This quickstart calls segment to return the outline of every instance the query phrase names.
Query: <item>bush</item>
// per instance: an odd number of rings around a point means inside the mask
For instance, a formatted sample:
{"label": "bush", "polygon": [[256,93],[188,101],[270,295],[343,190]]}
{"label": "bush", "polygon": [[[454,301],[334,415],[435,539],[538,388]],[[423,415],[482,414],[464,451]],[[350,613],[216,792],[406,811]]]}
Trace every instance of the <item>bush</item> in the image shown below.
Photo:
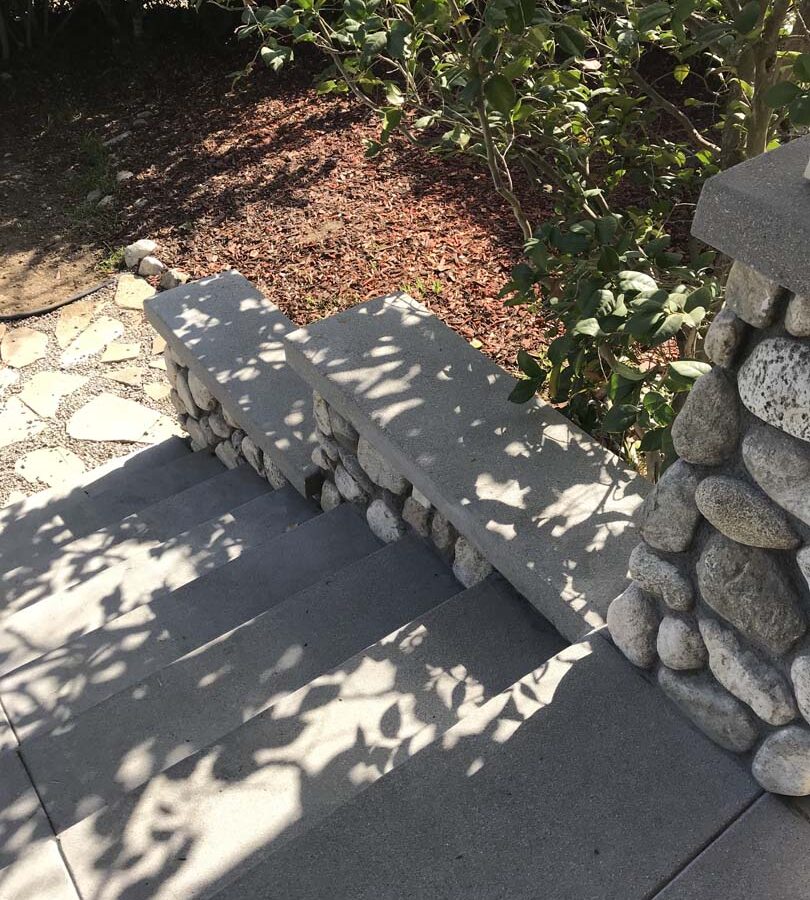
{"label": "bush", "polygon": [[[698,359],[701,330],[719,302],[714,254],[696,248],[687,238],[692,206],[704,178],[766,148],[775,133],[810,122],[810,59],[803,17],[792,0],[652,2],[536,2],[532,0],[362,0],[292,0],[277,7],[245,6],[239,37],[260,42],[256,60],[276,70],[292,60],[298,42],[317,45],[330,63],[317,88],[322,92],[349,92],[380,115],[382,128],[366,152],[380,153],[395,131],[438,149],[475,155],[488,166],[494,188],[511,207],[525,243],[525,261],[516,267],[502,294],[510,305],[524,304],[555,314],[549,347],[517,358],[525,377],[511,397],[520,403],[541,389],[572,418],[654,476],[672,456],[669,428],[682,395],[707,366]],[[554,217],[537,226],[526,213],[525,195],[532,190],[548,191],[554,200]]]}

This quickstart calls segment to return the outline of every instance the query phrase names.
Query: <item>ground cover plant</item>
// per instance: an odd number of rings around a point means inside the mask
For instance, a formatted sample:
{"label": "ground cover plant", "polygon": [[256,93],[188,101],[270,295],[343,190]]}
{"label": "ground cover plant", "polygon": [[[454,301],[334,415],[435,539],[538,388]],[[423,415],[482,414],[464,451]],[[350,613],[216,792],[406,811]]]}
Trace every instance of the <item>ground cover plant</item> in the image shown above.
{"label": "ground cover plant", "polygon": [[[550,313],[546,347],[519,351],[517,362],[524,376],[510,399],[524,402],[541,390],[574,420],[655,477],[674,455],[668,430],[684,394],[707,367],[699,355],[701,333],[719,302],[724,263],[688,239],[688,224],[700,186],[709,175],[758,153],[810,122],[810,61],[805,3],[702,0],[555,3],[548,0],[342,0],[291,0],[278,6],[243,5],[239,38],[258,41],[258,54],[245,71],[262,62],[275,71],[292,62],[301,44],[315,45],[325,58],[319,92],[345,92],[380,115],[382,126],[366,153],[380,154],[396,133],[435,149],[478,157],[489,171],[493,190],[508,204],[524,242],[524,255],[502,292],[507,304]],[[528,197],[538,192],[552,199],[553,213],[536,222],[528,210]]]}

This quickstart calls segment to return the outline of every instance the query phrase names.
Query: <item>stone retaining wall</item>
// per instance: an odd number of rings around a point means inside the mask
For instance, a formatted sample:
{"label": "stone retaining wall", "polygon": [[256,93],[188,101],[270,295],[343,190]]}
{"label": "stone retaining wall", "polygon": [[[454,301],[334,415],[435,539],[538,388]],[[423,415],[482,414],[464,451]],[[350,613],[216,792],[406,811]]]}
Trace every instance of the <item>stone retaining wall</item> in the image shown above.
{"label": "stone retaining wall", "polygon": [[715,742],[736,753],[752,753],[752,773],[766,790],[794,796],[810,795],[810,639],[806,634],[810,609],[810,297],[794,295],[748,266],[735,261],[728,280],[726,305],[710,326],[704,348],[715,368],[698,380],[673,426],[673,440],[680,459],[667,470],[639,512],[642,541],[629,558],[630,587],[610,605],[607,622],[614,641],[633,664],[653,671],[662,690]]}
{"label": "stone retaining wall", "polygon": [[228,413],[207,387],[187,368],[180,363],[167,345],[164,351],[167,375],[172,388],[170,399],[178,415],[179,422],[189,436],[191,448],[195,451],[207,450],[215,454],[225,466],[232,469],[247,463],[276,489],[288,483],[278,467]]}
{"label": "stone retaining wall", "polygon": [[356,504],[364,510],[369,526],[375,535],[385,542],[395,541],[403,536],[409,526],[421,537],[431,541],[452,566],[455,575],[465,587],[470,587],[487,577],[494,569],[478,550],[416,489],[392,466],[366,438],[360,436],[352,424],[315,392],[313,396],[313,408],[319,443],[312,455],[313,462],[323,470],[324,478],[320,498],[322,508],[328,511],[344,501]]}

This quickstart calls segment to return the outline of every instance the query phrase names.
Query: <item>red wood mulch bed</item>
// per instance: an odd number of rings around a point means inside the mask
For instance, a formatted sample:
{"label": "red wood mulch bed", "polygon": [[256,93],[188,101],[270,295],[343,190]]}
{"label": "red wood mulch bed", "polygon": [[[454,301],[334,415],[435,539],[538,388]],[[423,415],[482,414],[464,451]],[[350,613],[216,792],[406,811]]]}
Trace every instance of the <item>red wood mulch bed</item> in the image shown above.
{"label": "red wood mulch bed", "polygon": [[[114,212],[103,216],[94,211],[49,224],[79,244],[94,246],[99,255],[138,237],[154,237],[164,261],[199,277],[230,267],[238,268],[300,325],[384,293],[403,288],[499,362],[512,368],[518,347],[537,348],[543,341],[543,322],[523,310],[505,308],[498,295],[520,253],[520,234],[509,210],[495,194],[485,168],[460,157],[441,157],[399,142],[375,160],[365,159],[364,141],[377,135],[379,124],[367,110],[343,98],[317,96],[312,77],[323,64],[317,58],[278,75],[262,70],[232,91],[229,75],[243,62],[231,52],[201,50],[155,36],[128,59],[74,53],[45,76],[17,81],[26,85],[8,112],[19,133],[0,146],[7,154],[23,153],[49,162],[52,184],[43,170],[35,179],[53,213],[80,208],[88,186],[73,174],[81,171],[81,143],[90,135],[103,140],[127,130],[131,136],[113,147],[112,170],[130,169],[136,176],[117,187]],[[534,218],[543,218],[545,198],[538,194]],[[151,114],[145,126],[134,121],[145,108]]]}

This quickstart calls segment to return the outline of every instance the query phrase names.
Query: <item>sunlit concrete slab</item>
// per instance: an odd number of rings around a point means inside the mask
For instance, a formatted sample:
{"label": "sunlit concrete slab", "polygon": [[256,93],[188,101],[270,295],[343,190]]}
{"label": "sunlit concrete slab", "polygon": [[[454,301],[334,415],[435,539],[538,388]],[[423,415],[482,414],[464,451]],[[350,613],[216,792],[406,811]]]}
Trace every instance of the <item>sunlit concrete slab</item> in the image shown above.
{"label": "sunlit concrete slab", "polygon": [[[118,685],[115,675],[121,659],[118,649],[124,650],[128,641],[138,645],[139,635],[133,634],[134,616],[118,628],[113,624],[104,635],[91,633],[136,608],[187,585],[313,517],[320,511],[290,486],[264,495],[152,548],[133,554],[128,560],[101,572],[83,584],[48,597],[11,618],[0,635],[0,651],[6,660],[17,661],[35,656],[33,660],[16,668],[0,680],[0,697],[21,740],[56,726],[116,692]],[[143,622],[153,621],[151,609]]]}
{"label": "sunlit concrete slab", "polygon": [[517,406],[506,400],[516,381],[411,298],[399,293],[352,308],[286,336],[288,362],[389,459],[566,637],[573,640],[602,625],[608,604],[625,587],[626,561],[636,540],[629,523],[646,490],[644,481],[549,405],[539,401]]}
{"label": "sunlit concrete slab", "polygon": [[[160,478],[153,479],[164,485],[164,492],[152,503],[121,519],[51,550],[41,552],[28,561],[0,575],[0,588],[3,598],[3,609],[0,617],[5,619],[49,596],[88,579],[104,569],[117,564],[145,547],[154,548],[157,543],[269,490],[269,486],[250,469],[227,471],[214,456],[194,454],[180,460],[182,476],[167,484]],[[0,659],[0,671],[7,672],[12,661]],[[101,495],[94,503],[101,502],[106,495]],[[115,505],[131,506],[117,501]]]}
{"label": "sunlit concrete slab", "polygon": [[80,900],[54,839],[37,841],[33,846],[21,854],[17,860],[4,868],[0,868],[0,900]]}
{"label": "sunlit concrete slab", "polygon": [[0,509],[0,561],[5,568],[19,565],[22,559],[28,558],[42,547],[50,548],[67,542],[97,526],[89,499],[110,490],[114,490],[130,480],[137,480],[150,469],[167,465],[183,456],[190,455],[186,443],[178,438],[171,438],[152,447],[143,448],[131,454],[116,459],[63,485],[43,491]]}
{"label": "sunlit concrete slab", "polygon": [[729,900],[792,900],[810,896],[810,821],[786,801],[773,795],[764,795],[713,842],[681,873],[663,890],[655,895],[655,900]]}
{"label": "sunlit concrete slab", "polygon": [[[100,652],[91,652],[90,661],[98,660],[101,671],[108,671],[101,648],[118,655],[102,689],[111,693],[129,688],[190,652],[274,606],[295,593],[380,548],[380,544],[354,509],[345,504],[251,550],[202,578],[121,617],[84,639],[88,645],[94,635]],[[184,704],[165,706],[154,734],[141,735],[127,705],[119,716],[114,696],[109,704],[95,706],[55,730],[22,742],[21,752],[57,832],[89,814],[195,750],[183,728]],[[151,742],[160,743],[161,752],[149,753]],[[201,681],[197,703],[201,703],[205,681]],[[145,745],[131,742],[134,736]],[[216,671],[206,674],[216,680]]]}
{"label": "sunlit concrete slab", "polygon": [[160,293],[145,303],[146,318],[167,343],[173,354],[209,388],[225,409],[276,464],[293,485],[305,494],[317,490],[321,474],[310,458],[315,442],[311,390],[286,363],[282,337],[296,326],[239,273],[232,271]]}
{"label": "sunlit concrete slab", "polygon": [[[562,647],[562,639],[501,579],[494,579],[458,594],[306,684],[298,691],[278,698],[268,710],[199,753],[177,765],[114,806],[62,834],[63,846],[83,892],[94,897],[164,900],[170,897],[198,897],[251,862],[255,856],[290,840],[401,765],[452,726],[474,712],[525,671],[534,669]],[[391,545],[378,553],[373,581],[375,593],[386,588],[385,572],[398,575]],[[99,865],[101,859],[116,872],[112,876]],[[287,635],[284,642],[294,648],[295,637]],[[351,897],[326,891],[322,897]],[[168,834],[167,841],[155,840],[154,834]],[[257,693],[252,685],[247,702]],[[403,620],[414,611],[403,609]],[[182,854],[183,865],[172,864]],[[123,860],[137,859],[127,868]]]}
{"label": "sunlit concrete slab", "polygon": [[52,836],[52,832],[33,786],[16,750],[11,749],[0,752],[0,869],[10,865],[18,860],[20,856],[38,842]]}
{"label": "sunlit concrete slab", "polygon": [[217,900],[321,900],[325,897],[379,900],[440,897],[444,900],[538,900],[643,900],[683,866],[760,793],[744,765],[699,735],[598,635],[589,642],[569,647],[446,733],[442,739],[344,805],[341,809],[221,888]]}

